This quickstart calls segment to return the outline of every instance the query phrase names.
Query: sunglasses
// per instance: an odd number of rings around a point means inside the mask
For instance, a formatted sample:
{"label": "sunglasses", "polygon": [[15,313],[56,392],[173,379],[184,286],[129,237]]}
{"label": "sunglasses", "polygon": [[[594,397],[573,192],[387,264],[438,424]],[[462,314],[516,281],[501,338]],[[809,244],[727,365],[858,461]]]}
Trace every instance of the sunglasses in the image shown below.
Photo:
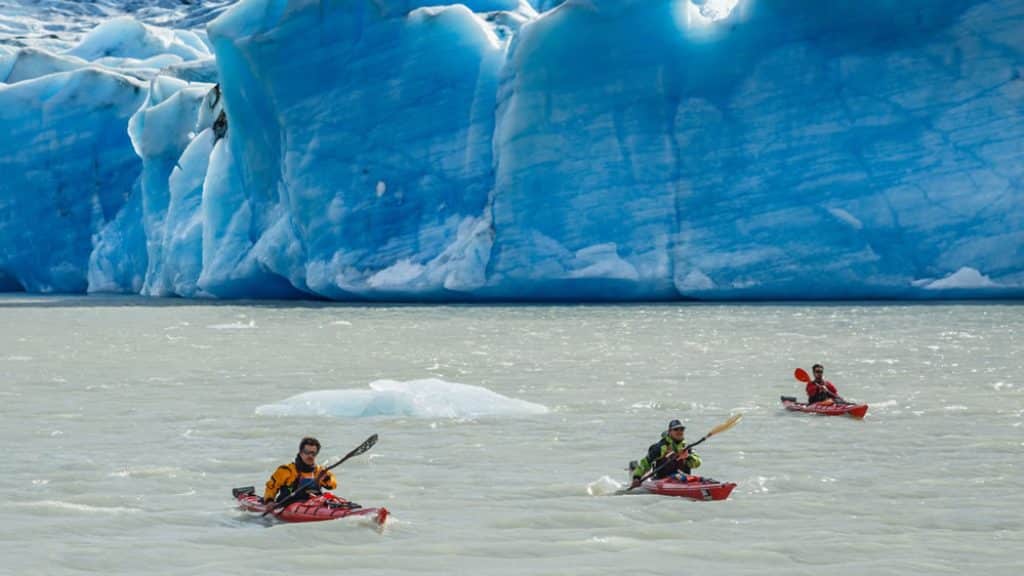
{"label": "sunglasses", "polygon": [[301,451],[302,455],[311,456],[316,456],[318,453],[318,451],[312,451],[305,450]]}
{"label": "sunglasses", "polygon": [[685,427],[679,427],[675,428],[672,428],[671,431],[684,431],[685,429]]}

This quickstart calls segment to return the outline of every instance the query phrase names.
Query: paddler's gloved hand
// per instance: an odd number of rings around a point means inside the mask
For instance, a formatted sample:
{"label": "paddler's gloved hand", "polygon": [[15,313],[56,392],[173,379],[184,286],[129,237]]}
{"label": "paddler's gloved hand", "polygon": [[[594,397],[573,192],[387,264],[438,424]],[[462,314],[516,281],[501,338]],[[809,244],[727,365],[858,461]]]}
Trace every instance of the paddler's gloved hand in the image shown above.
{"label": "paddler's gloved hand", "polygon": [[633,477],[630,486],[630,488],[635,488],[640,486],[642,482],[640,478],[638,477]]}

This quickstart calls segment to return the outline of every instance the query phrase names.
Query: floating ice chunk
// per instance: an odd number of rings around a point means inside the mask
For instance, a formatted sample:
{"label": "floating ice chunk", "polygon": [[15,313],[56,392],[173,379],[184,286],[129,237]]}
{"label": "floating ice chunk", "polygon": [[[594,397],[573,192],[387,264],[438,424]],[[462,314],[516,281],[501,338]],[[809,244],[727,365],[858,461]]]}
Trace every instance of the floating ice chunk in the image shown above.
{"label": "floating ice chunk", "polygon": [[259,406],[255,411],[257,415],[274,416],[306,416],[311,415],[353,418],[379,416],[399,416],[421,418],[474,418],[486,416],[526,416],[548,413],[548,408],[542,405],[503,396],[482,387],[462,384],[436,379],[424,379],[403,382],[388,380],[379,380],[371,383],[368,389],[322,390],[303,393],[272,404]]}

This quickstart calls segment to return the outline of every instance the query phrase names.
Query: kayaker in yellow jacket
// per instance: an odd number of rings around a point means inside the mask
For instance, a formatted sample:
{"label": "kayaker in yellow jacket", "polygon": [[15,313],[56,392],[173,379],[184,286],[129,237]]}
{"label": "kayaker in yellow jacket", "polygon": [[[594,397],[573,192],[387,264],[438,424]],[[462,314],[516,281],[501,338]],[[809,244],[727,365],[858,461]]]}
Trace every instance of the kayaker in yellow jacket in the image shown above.
{"label": "kayaker in yellow jacket", "polygon": [[660,441],[650,446],[647,454],[632,471],[632,478],[631,489],[640,485],[643,477],[649,470],[654,470],[653,478],[663,478],[675,475],[688,475],[691,470],[701,465],[701,460],[698,455],[685,449],[686,445],[684,436],[685,427],[678,419],[674,419],[669,422],[667,431],[662,433],[662,437]]}
{"label": "kayaker in yellow jacket", "polygon": [[337,488],[337,481],[333,473],[316,464],[316,459],[321,447],[320,443],[316,438],[306,437],[301,440],[298,453],[294,462],[282,465],[277,468],[267,482],[264,497],[264,502],[280,500],[299,490],[307,492],[306,496],[297,496],[295,500],[303,500],[308,498],[310,494],[318,494],[321,488],[333,489]]}

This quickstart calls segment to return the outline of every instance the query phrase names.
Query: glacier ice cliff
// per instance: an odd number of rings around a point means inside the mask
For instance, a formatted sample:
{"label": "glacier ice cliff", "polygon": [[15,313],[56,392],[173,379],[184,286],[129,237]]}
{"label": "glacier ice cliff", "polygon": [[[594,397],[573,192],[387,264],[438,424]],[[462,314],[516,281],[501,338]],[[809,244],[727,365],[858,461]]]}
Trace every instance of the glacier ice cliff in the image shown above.
{"label": "glacier ice cliff", "polygon": [[105,19],[68,46],[54,41],[0,45],[0,290],[43,292],[123,292],[182,297],[443,300],[622,300],[683,299],[1021,297],[1024,287],[1024,0],[860,0],[769,2],[745,0],[471,0],[448,6],[425,0],[243,0],[158,18],[151,12]]}

